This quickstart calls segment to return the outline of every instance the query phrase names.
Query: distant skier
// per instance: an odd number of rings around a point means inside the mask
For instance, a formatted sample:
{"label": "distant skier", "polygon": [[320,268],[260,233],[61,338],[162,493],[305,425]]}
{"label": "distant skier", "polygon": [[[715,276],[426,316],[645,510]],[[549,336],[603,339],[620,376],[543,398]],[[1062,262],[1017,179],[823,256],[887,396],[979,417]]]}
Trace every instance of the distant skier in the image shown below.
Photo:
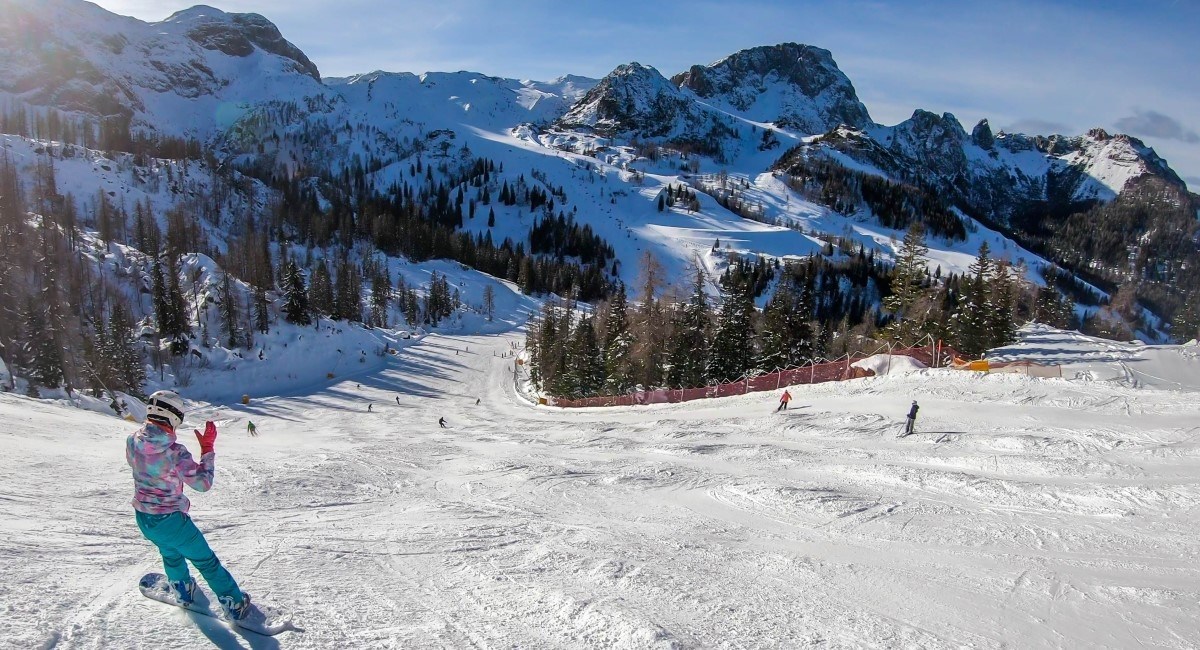
{"label": "distant skier", "polygon": [[196,463],[185,446],[177,442],[175,430],[184,420],[184,406],[180,397],[172,391],[157,391],[149,397],[145,424],[127,438],[126,459],[132,470],[135,486],[133,505],[138,526],[143,535],[159,548],[166,574],[180,602],[191,603],[197,585],[190,574],[185,560],[190,561],[203,576],[230,618],[241,621],[250,611],[250,594],[241,591],[232,576],[221,564],[188,514],[190,502],[183,493],[184,484],[200,492],[208,491],[214,482],[216,425],[211,421],[205,422],[205,433],[194,430],[201,449],[201,463]]}
{"label": "distant skier", "polygon": [[475,404],[477,407],[480,404],[481,400],[481,398],[477,398],[477,400]]}
{"label": "distant skier", "polygon": [[914,433],[915,421],[919,407],[917,401],[913,400],[910,410],[907,415],[906,427],[904,436],[910,435]]}
{"label": "distant skier", "polygon": [[398,396],[397,397],[396,395],[395,400],[398,406],[402,405],[401,404],[401,403]]}
{"label": "distant skier", "polygon": [[368,403],[368,413],[370,413],[372,412],[373,404]]}
{"label": "distant skier", "polygon": [[792,398],[791,394],[785,388],[785,390],[780,399],[780,403],[777,409],[777,412],[781,410],[787,410],[788,404]]}
{"label": "distant skier", "polygon": [[257,435],[256,427],[252,421],[248,421],[247,427],[247,431],[250,436],[256,437]]}
{"label": "distant skier", "polygon": [[440,417],[439,420],[439,424],[440,428],[447,428],[446,423],[444,417]]}

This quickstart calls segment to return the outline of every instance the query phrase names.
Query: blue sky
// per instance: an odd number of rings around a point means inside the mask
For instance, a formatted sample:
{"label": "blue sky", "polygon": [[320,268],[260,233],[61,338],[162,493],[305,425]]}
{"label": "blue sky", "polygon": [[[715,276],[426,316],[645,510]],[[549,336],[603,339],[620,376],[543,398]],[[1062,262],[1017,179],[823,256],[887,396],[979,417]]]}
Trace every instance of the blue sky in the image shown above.
{"label": "blue sky", "polygon": [[[1036,133],[1080,133],[1094,126],[1139,136],[1163,155],[1195,191],[1200,191],[1200,44],[1200,3],[1194,0],[1064,1],[999,0],[985,3],[925,1],[912,2],[767,0],[730,1],[624,0],[440,0],[435,3],[404,0],[213,0],[220,10],[266,15],[330,77],[380,70],[413,72],[469,70],[498,76],[545,80],[569,73],[599,78],[621,63],[635,61],[654,66],[667,76],[748,47],[792,41],[828,48],[878,123],[893,124],[907,118],[915,108],[954,113],[967,129],[986,116],[994,128]],[[96,3],[117,13],[154,21],[196,3],[172,0],[100,0]]]}

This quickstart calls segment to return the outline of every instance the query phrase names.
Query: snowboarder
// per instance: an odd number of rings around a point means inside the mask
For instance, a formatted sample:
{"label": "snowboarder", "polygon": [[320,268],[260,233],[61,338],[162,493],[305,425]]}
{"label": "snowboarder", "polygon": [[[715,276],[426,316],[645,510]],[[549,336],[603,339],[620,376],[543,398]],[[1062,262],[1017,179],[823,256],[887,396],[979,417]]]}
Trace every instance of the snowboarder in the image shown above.
{"label": "snowboarder", "polygon": [[135,492],[132,502],[138,526],[143,535],[159,548],[165,571],[180,603],[191,604],[197,584],[190,574],[186,562],[190,561],[204,577],[228,616],[234,620],[242,620],[250,611],[250,594],[243,592],[210,548],[201,532],[189,517],[190,502],[183,492],[184,484],[200,492],[208,491],[214,482],[216,425],[210,421],[205,422],[205,432],[194,431],[201,450],[200,463],[196,462],[184,445],[177,442],[175,430],[184,419],[184,403],[175,392],[162,390],[149,397],[145,424],[127,438],[126,457],[134,478]]}
{"label": "snowboarder", "polygon": [[398,396],[397,397],[396,395],[395,400],[398,406],[402,405],[401,404],[401,403]]}
{"label": "snowboarder", "polygon": [[914,433],[915,421],[919,407],[917,401],[914,400],[911,405],[910,411],[908,412],[905,432],[905,436]]}
{"label": "snowboarder", "polygon": [[252,421],[248,421],[247,427],[247,431],[251,437],[257,437],[256,427]]}
{"label": "snowboarder", "polygon": [[446,426],[446,422],[444,418],[445,417],[440,417],[439,420],[439,424],[440,428],[447,428]]}
{"label": "snowboarder", "polygon": [[789,402],[792,398],[790,392],[785,389],[785,390],[780,399],[780,403],[777,409],[777,412],[781,410],[786,410]]}

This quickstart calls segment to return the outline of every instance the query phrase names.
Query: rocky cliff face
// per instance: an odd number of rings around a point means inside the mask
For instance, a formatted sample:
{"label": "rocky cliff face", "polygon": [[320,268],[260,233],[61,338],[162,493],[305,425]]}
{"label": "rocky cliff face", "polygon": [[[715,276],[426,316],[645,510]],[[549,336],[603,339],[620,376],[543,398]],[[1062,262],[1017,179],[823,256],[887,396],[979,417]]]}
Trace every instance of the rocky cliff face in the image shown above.
{"label": "rocky cliff face", "polygon": [[724,142],[735,135],[733,119],[703,106],[681,91],[655,69],[635,62],[619,66],[592,88],[552,126],[561,130],[586,130],[602,136],[664,141],[699,152],[720,157]]}
{"label": "rocky cliff face", "polygon": [[742,115],[754,121],[775,123],[781,127],[807,134],[825,133],[841,124],[864,128],[872,124],[867,108],[860,102],[850,81],[840,70],[827,50],[797,43],[785,43],[780,45],[758,47],[740,51],[708,66],[697,65],[671,78],[674,84],[719,107]]}
{"label": "rocky cliff face", "polygon": [[588,128],[601,135],[612,136],[622,133],[643,137],[665,137],[675,134],[686,127],[685,122],[699,120],[700,108],[686,97],[654,68],[634,62],[619,66],[606,76],[557,121],[559,126],[566,128]]}
{"label": "rocky cliff face", "polygon": [[286,40],[272,23],[255,14],[229,14],[207,6],[194,7],[154,24],[112,14],[93,4],[71,0],[0,0],[0,79],[0,95],[27,105],[49,107],[94,120],[116,117],[128,120],[135,128],[172,134],[210,135],[212,129],[235,119],[243,107],[272,97],[292,99],[323,92],[317,67],[297,48]]}
{"label": "rocky cliff face", "polygon": [[319,82],[321,78],[317,68],[300,49],[285,39],[275,25],[261,15],[255,14],[231,14],[206,6],[197,6],[172,15],[165,22],[178,24],[184,27],[187,37],[205,49],[219,51],[229,56],[243,58],[253,56],[256,48],[293,62],[297,71],[307,75]]}
{"label": "rocky cliff face", "polygon": [[1052,211],[1062,211],[1116,198],[1133,179],[1155,177],[1185,193],[1184,183],[1155,152],[1139,140],[1127,135],[1111,135],[1097,128],[1081,136],[993,134],[986,120],[975,126],[969,136],[954,115],[917,110],[910,119],[891,127],[843,128],[830,132],[802,150],[802,155],[822,155],[871,168],[890,178],[920,182],[940,192],[969,213],[1003,226],[1038,205],[1055,206]]}

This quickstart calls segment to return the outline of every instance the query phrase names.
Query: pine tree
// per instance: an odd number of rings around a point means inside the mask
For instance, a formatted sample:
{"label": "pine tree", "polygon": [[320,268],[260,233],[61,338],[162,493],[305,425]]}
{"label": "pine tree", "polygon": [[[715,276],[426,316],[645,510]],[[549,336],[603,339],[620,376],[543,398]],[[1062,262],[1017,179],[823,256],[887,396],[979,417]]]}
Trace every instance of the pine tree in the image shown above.
{"label": "pine tree", "polygon": [[388,272],[384,270],[378,270],[373,274],[370,301],[371,306],[370,325],[377,327],[388,327],[388,311],[392,295],[392,289]]}
{"label": "pine tree", "polygon": [[986,241],[981,244],[978,256],[968,270],[969,277],[964,279],[964,290],[956,312],[952,317],[952,328],[955,338],[955,346],[959,351],[972,356],[980,355],[987,350],[991,339],[989,323],[993,306],[991,302],[991,281],[993,273],[993,266],[988,245]]}
{"label": "pine tree", "polygon": [[1011,265],[996,263],[991,289],[992,297],[992,309],[989,313],[988,326],[988,339],[986,344],[988,349],[1007,345],[1016,341],[1016,298],[1017,288]]}
{"label": "pine tree", "polygon": [[896,263],[892,277],[891,288],[892,294],[883,300],[884,308],[892,313],[894,320],[887,333],[892,340],[904,344],[911,344],[920,338],[923,333],[923,325],[928,312],[920,314],[916,313],[916,308],[927,299],[928,292],[923,285],[927,274],[928,248],[924,240],[924,230],[919,222],[912,222],[897,252]]}
{"label": "pine tree", "polygon": [[1073,306],[1070,300],[1061,295],[1059,291],[1050,286],[1044,286],[1037,290],[1034,313],[1034,320],[1057,328],[1069,328],[1071,324],[1071,318],[1073,310]]}
{"label": "pine tree", "polygon": [[1200,292],[1193,292],[1186,297],[1183,303],[1171,320],[1171,334],[1176,341],[1185,342],[1193,339],[1200,338]]}
{"label": "pine tree", "polygon": [[328,267],[325,260],[319,260],[312,274],[311,283],[309,288],[310,304],[313,312],[321,316],[336,317],[336,311],[332,281]]}
{"label": "pine tree", "polygon": [[26,355],[30,360],[30,379],[38,385],[50,388],[58,388],[62,383],[64,378],[62,348],[59,339],[60,333],[54,330],[43,306],[35,303],[34,299],[30,296],[25,309]]}
{"label": "pine tree", "polygon": [[572,331],[570,345],[566,361],[566,390],[565,395],[573,397],[583,397],[595,395],[601,390],[605,382],[603,355],[596,337],[593,319],[589,316],[580,319]]}
{"label": "pine tree", "polygon": [[683,388],[704,386],[706,382],[709,357],[709,321],[710,317],[706,293],[704,289],[705,279],[703,271],[697,267],[694,272],[692,293],[687,303],[675,306],[672,332],[669,344],[669,368],[666,381],[672,386]]}
{"label": "pine tree", "polygon": [[191,330],[186,303],[183,293],[180,277],[181,273],[179,258],[168,255],[166,282],[167,299],[170,306],[175,324],[172,333],[178,340],[189,334]]}
{"label": "pine tree", "polygon": [[253,295],[254,319],[254,326],[257,331],[264,334],[269,331],[270,318],[269,307],[270,302],[265,288],[260,286],[254,288]]}
{"label": "pine tree", "polygon": [[361,287],[361,281],[357,267],[343,257],[338,263],[338,269],[334,292],[335,307],[334,312],[334,319],[355,322],[361,321],[362,314]]}
{"label": "pine tree", "polygon": [[129,310],[120,299],[114,303],[108,322],[107,335],[109,361],[114,372],[115,380],[109,388],[132,394],[140,394],[146,378],[145,366],[137,349],[137,341],[133,322]]}
{"label": "pine tree", "polygon": [[226,337],[226,344],[229,349],[236,349],[241,341],[239,305],[231,276],[227,271],[223,271],[217,288],[218,309],[222,331]]}
{"label": "pine tree", "polygon": [[494,320],[495,308],[495,291],[493,285],[489,283],[485,287],[483,293],[483,309],[488,321],[491,322]]}
{"label": "pine tree", "polygon": [[184,341],[191,331],[191,326],[188,318],[187,309],[180,282],[179,258],[166,253],[161,263],[155,262],[153,268],[153,291],[155,310],[160,336],[171,341],[173,349],[179,352]]}
{"label": "pine tree", "polygon": [[304,326],[311,324],[312,320],[308,300],[308,295],[303,275],[298,266],[292,260],[287,260],[283,266],[283,280],[284,302],[282,309],[286,321],[293,324]]}
{"label": "pine tree", "polygon": [[786,279],[779,284],[763,311],[762,346],[759,364],[763,369],[779,369],[797,367],[809,362],[815,355],[815,336],[809,321],[813,312],[806,288],[797,289],[790,280]]}
{"label": "pine tree", "polygon": [[622,394],[631,390],[634,384],[631,351],[633,344],[633,338],[629,328],[626,291],[623,283],[619,283],[615,292],[607,307],[604,330],[605,335],[602,341],[602,352],[604,359],[606,382],[605,390],[612,394]]}
{"label": "pine tree", "polygon": [[640,283],[639,298],[643,301],[635,313],[633,332],[634,343],[631,350],[634,382],[646,387],[660,386],[663,382],[669,322],[661,303],[655,296],[665,284],[665,270],[651,252],[645,251],[640,260]]}
{"label": "pine tree", "polygon": [[757,340],[754,329],[755,308],[749,280],[735,280],[726,288],[724,302],[718,315],[716,332],[713,337],[707,375],[710,381],[720,383],[732,381],[744,375],[752,366],[757,357]]}

